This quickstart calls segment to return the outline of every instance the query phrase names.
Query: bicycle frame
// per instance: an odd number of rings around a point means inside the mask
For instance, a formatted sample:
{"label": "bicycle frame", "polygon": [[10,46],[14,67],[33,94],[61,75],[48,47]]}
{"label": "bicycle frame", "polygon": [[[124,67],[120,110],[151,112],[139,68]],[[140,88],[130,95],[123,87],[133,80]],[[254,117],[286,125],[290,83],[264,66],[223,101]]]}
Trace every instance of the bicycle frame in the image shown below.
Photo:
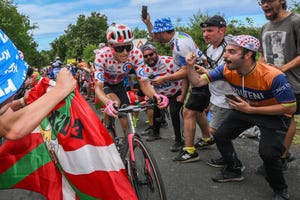
{"label": "bicycle frame", "polygon": [[141,111],[146,109],[150,107],[154,107],[156,105],[152,103],[153,104],[139,105],[131,105],[126,107],[122,107],[118,109],[119,114],[117,115],[120,117],[126,117],[127,121],[127,128],[126,135],[127,139],[125,143],[119,143],[119,138],[115,126],[115,119],[110,116],[108,128],[114,140],[127,171],[128,177],[132,184],[140,200],[149,199],[155,199],[166,200],[166,195],[162,178],[161,177],[158,166],[155,161],[154,157],[145,143],[142,139],[137,133],[133,121],[133,117],[132,113],[135,111]]}
{"label": "bicycle frame", "polygon": [[135,158],[133,145],[132,140],[133,142],[133,138],[136,134],[136,130],[134,126],[133,119],[133,117],[132,112],[136,111],[140,111],[144,109],[142,108],[152,107],[156,105],[154,104],[146,104],[148,105],[140,106],[129,106],[125,108],[121,108],[117,111],[119,111],[119,116],[125,116],[127,120],[127,126],[128,124],[127,131],[128,129],[127,138],[129,146],[129,150],[130,156],[132,161],[135,161]]}

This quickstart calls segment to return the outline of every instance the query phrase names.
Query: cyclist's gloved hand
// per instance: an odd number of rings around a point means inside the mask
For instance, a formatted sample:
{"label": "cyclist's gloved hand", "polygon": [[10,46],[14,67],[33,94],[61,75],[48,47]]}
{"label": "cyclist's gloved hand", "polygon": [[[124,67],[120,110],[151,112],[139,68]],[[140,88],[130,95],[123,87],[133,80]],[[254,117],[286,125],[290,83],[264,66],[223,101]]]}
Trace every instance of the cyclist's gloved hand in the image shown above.
{"label": "cyclist's gloved hand", "polygon": [[152,96],[156,99],[156,100],[158,104],[159,109],[160,108],[164,108],[168,106],[169,102],[169,101],[168,97],[164,96],[165,95],[157,94],[157,93]]}
{"label": "cyclist's gloved hand", "polygon": [[117,116],[118,112],[116,109],[117,105],[117,101],[109,100],[106,104],[106,109],[105,107],[104,112],[108,114],[109,116],[114,117],[116,118],[118,115]]}

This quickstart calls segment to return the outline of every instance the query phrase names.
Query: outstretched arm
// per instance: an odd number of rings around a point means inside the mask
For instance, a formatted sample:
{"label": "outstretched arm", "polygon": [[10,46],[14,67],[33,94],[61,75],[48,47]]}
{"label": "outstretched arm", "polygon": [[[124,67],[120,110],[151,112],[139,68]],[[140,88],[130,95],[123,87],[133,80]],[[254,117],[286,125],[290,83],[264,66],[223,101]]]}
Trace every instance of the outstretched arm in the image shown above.
{"label": "outstretched arm", "polygon": [[63,68],[58,75],[55,87],[51,90],[29,105],[14,112],[10,106],[5,112],[0,115],[0,136],[3,136],[8,139],[17,139],[23,137],[28,134],[32,132],[39,124],[51,111],[55,106],[59,103],[75,89],[76,85],[76,81],[71,74],[67,69]]}
{"label": "outstretched arm", "polygon": [[145,80],[141,80],[139,81],[140,87],[143,93],[150,98],[153,98],[153,96],[156,92],[151,84],[150,84],[148,79],[143,79]]}

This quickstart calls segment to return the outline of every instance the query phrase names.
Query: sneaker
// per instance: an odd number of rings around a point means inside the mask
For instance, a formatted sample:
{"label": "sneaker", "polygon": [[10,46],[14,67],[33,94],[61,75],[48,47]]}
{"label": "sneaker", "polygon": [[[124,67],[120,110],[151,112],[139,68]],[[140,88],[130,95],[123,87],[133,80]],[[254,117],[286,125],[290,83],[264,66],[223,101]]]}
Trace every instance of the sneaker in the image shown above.
{"label": "sneaker", "polygon": [[194,146],[195,146],[196,149],[202,149],[214,144],[215,143],[213,139],[214,138],[201,138],[197,141],[199,142],[196,142]]}
{"label": "sneaker", "polygon": [[146,136],[151,134],[152,132],[153,134],[153,127],[151,126],[147,127],[141,134],[142,136]]}
{"label": "sneaker", "polygon": [[213,159],[209,159],[207,162],[207,164],[213,167],[219,168],[223,168],[225,166],[225,162],[223,158],[224,157],[219,157],[221,158]]}
{"label": "sneaker", "polygon": [[[221,158],[213,159],[209,159],[207,162],[207,164],[213,167],[220,168],[224,168],[225,166],[225,162],[223,158],[224,157],[219,157]],[[244,172],[246,168],[242,163],[240,167],[242,173],[243,172]]]}
{"label": "sneaker", "polygon": [[272,197],[272,200],[289,200],[290,196],[287,191],[287,189],[285,189],[278,191],[274,190],[274,193]]}
{"label": "sneaker", "polygon": [[181,151],[173,160],[174,161],[183,162],[181,163],[194,162],[200,160],[200,158],[197,152],[196,151],[192,154],[189,153],[185,150]]}
{"label": "sneaker", "polygon": [[149,134],[146,139],[146,141],[151,142],[155,140],[157,140],[161,139],[161,136],[158,134],[151,133],[153,134]]}
{"label": "sneaker", "polygon": [[170,151],[173,152],[180,152],[178,151],[182,150],[183,146],[184,148],[184,143],[182,142],[176,142],[170,147]]}
{"label": "sneaker", "polygon": [[223,183],[226,182],[236,182],[243,181],[244,179],[243,175],[241,174],[243,173],[237,173],[230,171],[226,170],[226,168],[222,169],[221,171],[217,172],[215,176],[211,179],[215,182]]}
{"label": "sneaker", "polygon": [[291,162],[297,159],[296,158],[296,157],[291,154],[291,152],[288,152],[287,156],[286,157],[287,162]]}

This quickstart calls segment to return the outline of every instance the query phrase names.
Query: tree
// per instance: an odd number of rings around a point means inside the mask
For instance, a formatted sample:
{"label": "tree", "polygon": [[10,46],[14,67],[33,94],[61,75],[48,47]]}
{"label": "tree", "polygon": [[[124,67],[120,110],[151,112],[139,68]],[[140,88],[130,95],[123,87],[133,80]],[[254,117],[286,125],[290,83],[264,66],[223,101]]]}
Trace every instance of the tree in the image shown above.
{"label": "tree", "polygon": [[98,46],[94,44],[91,44],[87,45],[83,52],[83,57],[86,62],[87,63],[91,61],[92,62],[94,62],[95,55],[94,50],[98,48]]}
{"label": "tree", "polygon": [[37,50],[38,44],[34,41],[33,36],[31,31],[36,28],[38,28],[36,24],[31,25],[28,17],[22,14],[18,13],[17,9],[12,0],[2,0],[0,3],[0,27],[11,40],[13,41],[17,48],[23,52],[25,59],[29,65],[34,66],[38,66],[41,62],[40,55]]}
{"label": "tree", "polygon": [[98,46],[99,42],[106,41],[106,31],[108,27],[107,22],[107,17],[104,15],[99,14],[101,13],[92,12],[90,16],[86,17],[85,15],[81,14],[77,18],[76,24],[69,24],[66,30],[65,29],[65,34],[61,36],[51,43],[51,46],[54,51],[55,55],[59,56],[65,60],[71,58],[83,57],[83,53],[85,49],[89,45],[94,45]]}
{"label": "tree", "polygon": [[292,0],[292,6],[290,8],[291,11],[298,13],[300,13],[300,2],[296,2],[295,0]]}

